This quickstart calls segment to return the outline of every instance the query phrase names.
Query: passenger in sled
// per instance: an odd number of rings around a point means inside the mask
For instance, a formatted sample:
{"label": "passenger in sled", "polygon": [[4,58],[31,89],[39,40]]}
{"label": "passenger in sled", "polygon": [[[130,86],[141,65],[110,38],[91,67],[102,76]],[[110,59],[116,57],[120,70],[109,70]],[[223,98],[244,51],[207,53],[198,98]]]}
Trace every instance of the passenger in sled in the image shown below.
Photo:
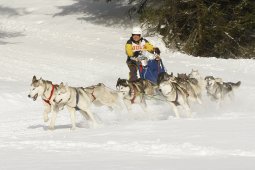
{"label": "passenger in sled", "polygon": [[[137,27],[133,27],[132,35],[125,45],[126,55],[127,53],[127,60],[126,62],[128,66],[130,71],[129,74],[129,80],[132,81],[136,81],[138,78],[137,72],[139,68],[140,78],[149,80],[154,83],[158,82],[157,81],[158,74],[162,72],[165,72],[163,64],[161,59],[160,58],[160,51],[158,47],[155,47],[151,44],[146,39],[142,37],[142,32],[141,28]],[[149,59],[144,53],[148,52],[154,55],[153,59]]]}

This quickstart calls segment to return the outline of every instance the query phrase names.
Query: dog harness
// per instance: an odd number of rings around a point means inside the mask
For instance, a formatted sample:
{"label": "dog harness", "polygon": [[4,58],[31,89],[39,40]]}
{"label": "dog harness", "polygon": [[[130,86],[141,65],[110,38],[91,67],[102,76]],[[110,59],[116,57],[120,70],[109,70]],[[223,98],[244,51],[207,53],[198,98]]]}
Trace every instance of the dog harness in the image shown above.
{"label": "dog harness", "polygon": [[45,100],[43,101],[49,104],[50,105],[51,105],[50,101],[53,95],[54,89],[55,89],[55,85],[52,84],[52,89],[49,97],[46,101],[46,99],[42,99]]}
{"label": "dog harness", "polygon": [[[175,100],[174,101],[169,101],[169,102],[173,103],[176,106],[180,105],[180,103],[178,102],[178,93],[177,93],[178,88],[177,87],[178,85],[176,83],[172,83],[176,90],[175,90],[175,94],[176,94]],[[167,93],[166,95],[168,95],[168,94],[172,93],[173,90],[170,91],[170,92]],[[168,100],[167,101],[168,101]]]}
{"label": "dog harness", "polygon": [[176,97],[175,101],[171,101],[175,106],[179,106],[180,104],[178,101],[178,94],[176,89]]}
{"label": "dog harness", "polygon": [[136,91],[134,87],[133,86],[132,84],[133,89],[132,87],[133,91],[132,89],[131,94],[133,94],[134,95],[132,99],[130,100],[132,105],[133,103],[134,105],[134,103],[136,96]]}
{"label": "dog harness", "polygon": [[76,111],[82,110],[78,107],[79,99],[79,94],[77,89],[75,89],[76,91],[76,106],[74,107]]}
{"label": "dog harness", "polygon": [[94,87],[92,92],[91,95],[93,98],[92,102],[93,102],[97,99],[96,98],[94,94],[95,87]]}
{"label": "dog harness", "polygon": [[181,104],[178,102],[178,95],[177,90],[178,90],[186,95],[187,98],[189,95],[189,93],[183,88],[179,85],[180,84],[175,83],[174,84],[176,88],[176,97],[175,101],[170,101],[173,103],[177,106]]}
{"label": "dog harness", "polygon": [[[84,92],[88,94],[89,93],[92,97],[92,101],[90,102],[94,102],[96,99],[95,95],[94,94],[95,86],[89,86],[91,87],[83,88],[82,88]],[[91,93],[86,90],[87,89],[92,89],[92,92]]]}
{"label": "dog harness", "polygon": [[134,102],[137,96],[137,92],[141,94],[140,90],[139,92],[140,89],[138,85],[131,83],[131,96],[133,94],[134,95],[132,99],[130,99],[132,105],[133,103],[134,105]]}

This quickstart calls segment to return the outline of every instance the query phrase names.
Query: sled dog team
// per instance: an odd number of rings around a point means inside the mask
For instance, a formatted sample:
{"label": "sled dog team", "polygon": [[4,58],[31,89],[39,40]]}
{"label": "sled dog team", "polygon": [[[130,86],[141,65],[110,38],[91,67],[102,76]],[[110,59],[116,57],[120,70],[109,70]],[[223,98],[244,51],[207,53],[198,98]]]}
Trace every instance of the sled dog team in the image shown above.
{"label": "sled dog team", "polygon": [[205,88],[208,97],[212,100],[216,101],[218,108],[225,98],[233,98],[234,94],[233,90],[240,86],[241,82],[234,83],[230,82],[223,82],[222,79],[211,76],[202,77],[197,70],[192,70],[190,74],[179,74],[175,77],[173,73],[169,74],[165,72],[158,75],[157,85],[147,80],[139,79],[133,83],[125,79],[117,79],[116,90],[109,88],[102,83],[87,87],[72,87],[62,83],[58,84],[54,84],[50,81],[44,80],[42,78],[38,79],[34,76],[33,76],[29,94],[28,97],[33,99],[34,101],[39,97],[41,97],[43,101],[44,107],[43,117],[45,122],[49,122],[49,113],[51,113],[51,117],[49,127],[49,129],[54,129],[57,113],[65,107],[69,110],[72,125],[71,129],[74,130],[76,127],[76,111],[79,111],[86,119],[89,123],[89,127],[97,127],[99,123],[95,115],[90,109],[91,105],[101,106],[103,105],[109,107],[110,109],[121,110],[121,99],[130,113],[133,104],[139,104],[144,111],[147,112],[147,107],[146,100],[151,99],[160,100],[160,99],[170,104],[177,118],[181,117],[178,110],[182,107],[190,118],[192,115],[190,108],[190,103],[197,103],[202,104],[202,93]]}

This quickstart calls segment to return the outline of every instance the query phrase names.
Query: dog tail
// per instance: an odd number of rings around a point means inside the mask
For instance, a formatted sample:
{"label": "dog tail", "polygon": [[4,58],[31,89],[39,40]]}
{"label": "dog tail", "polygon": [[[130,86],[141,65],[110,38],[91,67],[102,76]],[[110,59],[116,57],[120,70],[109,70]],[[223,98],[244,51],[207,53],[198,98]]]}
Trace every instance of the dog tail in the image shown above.
{"label": "dog tail", "polygon": [[241,81],[236,82],[238,83],[231,83],[232,88],[234,88],[234,89],[239,87],[241,85]]}

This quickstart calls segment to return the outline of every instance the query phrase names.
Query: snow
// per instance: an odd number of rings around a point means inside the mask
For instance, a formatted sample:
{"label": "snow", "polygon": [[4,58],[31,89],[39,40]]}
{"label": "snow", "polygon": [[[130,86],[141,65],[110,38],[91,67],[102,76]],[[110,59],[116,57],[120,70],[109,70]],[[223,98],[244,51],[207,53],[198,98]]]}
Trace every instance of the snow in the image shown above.
{"label": "snow", "polygon": [[[192,105],[193,118],[175,119],[170,107],[166,104],[149,101],[150,114],[146,114],[134,105],[134,114],[128,114],[125,110],[121,112],[113,112],[104,107],[98,108],[93,106],[92,111],[98,115],[104,123],[103,127],[95,129],[88,128],[87,122],[78,114],[78,128],[74,131],[70,131],[70,121],[69,114],[65,109],[58,114],[55,131],[47,130],[48,124],[43,122],[43,106],[40,98],[35,102],[27,97],[33,75],[58,83],[63,81],[73,86],[88,86],[102,82],[111,88],[115,88],[116,81],[119,77],[128,78],[128,69],[125,63],[126,57],[124,51],[124,46],[130,34],[131,28],[123,26],[122,23],[110,26],[107,22],[99,19],[93,22],[89,14],[76,7],[82,4],[88,5],[85,9],[93,10],[97,5],[92,6],[84,0],[75,1],[63,0],[28,0],[24,1],[14,0],[1,0],[0,13],[0,95],[0,169],[9,170],[24,169],[28,170],[37,169],[97,169],[144,169],[205,170],[244,170],[251,170],[255,168],[255,146],[254,142],[255,118],[254,112],[255,84],[255,60],[240,60],[193,57],[176,52],[167,51],[159,37],[145,37],[161,49],[163,60],[168,72],[181,73],[189,73],[192,69],[198,69],[203,76],[212,75],[233,82],[242,81],[240,88],[235,91],[235,101],[227,102],[223,108],[217,110],[214,103],[210,102],[205,94],[203,105]],[[62,12],[67,9],[79,11],[66,11],[64,16]],[[110,9],[120,11],[115,6]],[[101,8],[105,12],[105,4]]]}

